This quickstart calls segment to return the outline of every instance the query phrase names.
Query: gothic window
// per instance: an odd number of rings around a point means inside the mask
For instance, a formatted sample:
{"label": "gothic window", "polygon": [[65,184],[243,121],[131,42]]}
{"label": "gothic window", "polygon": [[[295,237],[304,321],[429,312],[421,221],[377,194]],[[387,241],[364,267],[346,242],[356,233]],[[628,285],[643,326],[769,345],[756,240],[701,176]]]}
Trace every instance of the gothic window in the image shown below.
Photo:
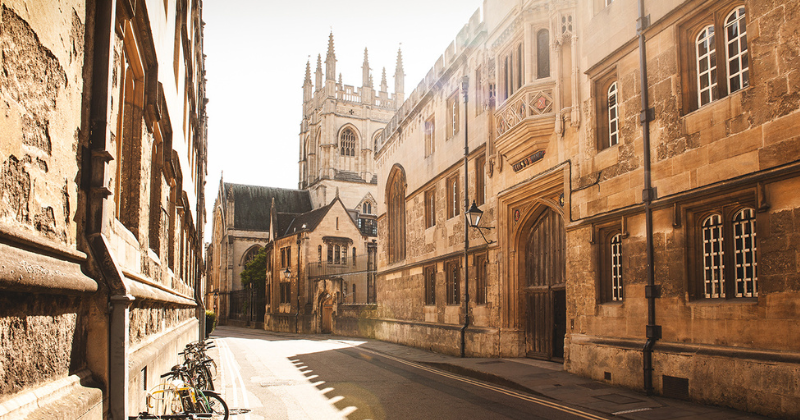
{"label": "gothic window", "polygon": [[456,305],[460,304],[460,264],[458,260],[454,260],[445,262],[447,294],[447,305]]}
{"label": "gothic window", "polygon": [[484,83],[482,71],[482,66],[478,66],[475,73],[475,105],[476,115],[479,115],[485,111],[484,96],[485,96],[484,87]]}
{"label": "gothic window", "polygon": [[138,52],[141,47],[137,45],[136,35],[132,33],[134,25],[121,25],[124,31],[122,47],[120,53],[119,101],[120,105],[117,116],[116,143],[116,179],[114,195],[117,219],[138,238],[139,228],[139,217],[142,205],[140,187],[142,173],[140,169],[142,156],[142,126],[145,95],[145,78],[144,65]]}
{"label": "gothic window", "polygon": [[754,208],[733,204],[724,206],[711,208],[704,212],[696,213],[698,223],[696,229],[692,231],[695,236],[693,251],[694,255],[690,255],[694,262],[696,277],[694,292],[694,297],[700,299],[717,299],[754,298],[758,297],[757,252],[757,234],[755,212]]}
{"label": "gothic window", "polygon": [[405,213],[406,185],[405,176],[402,170],[396,166],[392,170],[387,183],[387,203],[388,223],[387,242],[389,263],[394,263],[405,259],[405,251],[406,243],[405,232],[406,228]]}
{"label": "gothic window", "polygon": [[247,251],[247,252],[243,258],[242,261],[242,266],[246,267],[248,263],[250,263],[257,255],[261,249],[262,248],[256,247],[254,247]]}
{"label": "gothic window", "polygon": [[459,131],[459,112],[458,89],[447,99],[447,138],[448,140],[454,137]]}
{"label": "gothic window", "polygon": [[550,76],[550,55],[549,34],[548,30],[543,29],[537,32],[537,79],[546,78]]}
{"label": "gothic window", "polygon": [[327,246],[327,262],[329,263],[333,263],[333,245],[329,244]]}
{"label": "gothic window", "polygon": [[487,287],[488,259],[486,253],[475,256],[476,282],[476,297],[475,295],[476,304],[482,305],[487,303]]}
{"label": "gothic window", "polygon": [[425,222],[425,227],[428,228],[435,226],[436,222],[435,201],[435,189],[430,189],[424,193]]}
{"label": "gothic window", "polygon": [[621,262],[622,254],[622,247],[621,234],[618,233],[610,239],[610,260],[611,292],[611,301],[621,301],[623,298],[623,287],[622,266]]}
{"label": "gothic window", "polygon": [[435,121],[433,115],[430,118],[426,120],[424,124],[425,144],[425,158],[433,154],[435,150]]}
{"label": "gothic window", "polygon": [[447,219],[460,215],[459,207],[459,193],[460,193],[459,189],[458,174],[456,174],[447,179]]}
{"label": "gothic window", "polygon": [[436,273],[436,265],[432,265],[424,268],[424,301],[425,305],[435,305],[435,295]]}
{"label": "gothic window", "polygon": [[522,44],[518,43],[505,54],[503,58],[503,67],[502,65],[503,79],[503,92],[503,100],[507,99],[515,93],[522,85],[524,80],[523,73],[523,65]]}
{"label": "gothic window", "polygon": [[282,247],[280,253],[281,251],[281,268],[286,268],[290,266],[291,264],[291,247],[286,246],[288,247]]}
{"label": "gothic window", "polygon": [[339,245],[335,245],[334,250],[334,263],[336,264],[340,264],[341,258],[341,248]]}
{"label": "gothic window", "polygon": [[347,259],[348,255],[347,251],[347,247],[342,247],[341,252],[341,263],[342,265],[346,265],[347,263]]}
{"label": "gothic window", "polygon": [[340,139],[340,154],[343,156],[355,156],[356,144],[356,135],[352,129],[348,127],[343,130]]}
{"label": "gothic window", "polygon": [[686,47],[683,55],[688,72],[682,72],[682,79],[687,87],[684,95],[686,107],[685,112],[690,112],[712,102],[749,86],[749,57],[747,39],[745,7],[738,1],[726,2],[707,13],[696,16],[683,25],[681,32],[681,44]]}
{"label": "gothic window", "polygon": [[372,214],[372,207],[371,203],[367,202],[364,202],[363,205],[363,213],[366,214]]}
{"label": "gothic window", "polygon": [[353,266],[356,266],[356,251],[357,253],[356,247],[353,247],[352,250],[352,258]]}

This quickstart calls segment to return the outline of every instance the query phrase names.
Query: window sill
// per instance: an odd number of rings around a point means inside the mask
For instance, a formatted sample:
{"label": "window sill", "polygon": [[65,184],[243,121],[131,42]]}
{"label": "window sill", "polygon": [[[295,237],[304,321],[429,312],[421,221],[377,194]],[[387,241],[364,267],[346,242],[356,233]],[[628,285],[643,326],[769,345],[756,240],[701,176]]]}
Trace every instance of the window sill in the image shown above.
{"label": "window sill", "polygon": [[737,305],[754,305],[758,303],[758,298],[756,297],[754,298],[703,298],[691,300],[687,303],[690,305],[697,306],[714,306]]}

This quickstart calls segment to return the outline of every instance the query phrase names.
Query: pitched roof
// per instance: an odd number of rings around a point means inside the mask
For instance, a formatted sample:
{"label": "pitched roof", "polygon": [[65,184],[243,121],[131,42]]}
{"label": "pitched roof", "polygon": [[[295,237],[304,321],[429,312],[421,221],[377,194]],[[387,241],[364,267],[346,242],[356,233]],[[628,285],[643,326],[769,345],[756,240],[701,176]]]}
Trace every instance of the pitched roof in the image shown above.
{"label": "pitched roof", "polygon": [[[292,213],[297,214],[311,211],[312,207],[309,191],[249,185],[226,183],[224,185],[226,199],[234,201],[234,228],[243,230],[260,231],[268,231],[270,224],[270,211],[272,200],[275,200],[276,212],[281,213]],[[279,216],[278,228],[281,225]]]}
{"label": "pitched roof", "polygon": [[316,229],[316,228],[323,219],[330,209],[338,200],[336,199],[327,205],[309,212],[297,215],[287,226],[285,230],[280,231],[282,235],[288,235],[293,233],[297,230],[307,230],[312,231]]}

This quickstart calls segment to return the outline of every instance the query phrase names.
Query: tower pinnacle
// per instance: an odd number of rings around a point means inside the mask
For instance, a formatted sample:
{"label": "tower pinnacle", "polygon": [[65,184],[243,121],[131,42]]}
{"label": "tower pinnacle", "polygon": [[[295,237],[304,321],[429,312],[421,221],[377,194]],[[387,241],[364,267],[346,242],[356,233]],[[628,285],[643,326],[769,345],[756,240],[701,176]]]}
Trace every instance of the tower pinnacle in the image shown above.
{"label": "tower pinnacle", "polygon": [[334,48],[334,39],[332,31],[329,36],[329,40],[326,61],[326,80],[335,81],[336,73],[336,60]]}
{"label": "tower pinnacle", "polygon": [[381,84],[380,89],[381,92],[386,92],[388,88],[386,73],[386,69],[387,68],[383,67],[382,72]]}
{"label": "tower pinnacle", "polygon": [[370,72],[368,53],[368,49],[365,47],[364,54],[364,60],[362,66],[362,86],[367,87],[372,87]]}

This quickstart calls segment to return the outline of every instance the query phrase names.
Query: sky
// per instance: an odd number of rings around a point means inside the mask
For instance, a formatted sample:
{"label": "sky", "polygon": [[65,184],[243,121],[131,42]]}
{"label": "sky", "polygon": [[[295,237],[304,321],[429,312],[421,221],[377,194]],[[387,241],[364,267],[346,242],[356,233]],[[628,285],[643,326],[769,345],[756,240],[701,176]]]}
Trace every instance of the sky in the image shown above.
{"label": "sky", "polygon": [[[365,46],[369,51],[369,60],[375,87],[380,85],[382,68],[386,68],[389,91],[394,94],[394,75],[398,48],[402,48],[406,96],[411,93],[473,14],[482,4],[482,0],[204,0],[203,11],[208,107],[208,171],[206,190],[208,221],[212,219],[212,211],[222,172],[226,182],[287,188],[298,188],[299,133],[302,114],[302,87],[307,62],[311,60],[312,84],[318,54],[322,55],[324,72],[329,33],[333,32],[337,75],[341,73],[344,84],[360,87],[362,83],[362,66]],[[206,226],[207,240],[212,227]]]}

